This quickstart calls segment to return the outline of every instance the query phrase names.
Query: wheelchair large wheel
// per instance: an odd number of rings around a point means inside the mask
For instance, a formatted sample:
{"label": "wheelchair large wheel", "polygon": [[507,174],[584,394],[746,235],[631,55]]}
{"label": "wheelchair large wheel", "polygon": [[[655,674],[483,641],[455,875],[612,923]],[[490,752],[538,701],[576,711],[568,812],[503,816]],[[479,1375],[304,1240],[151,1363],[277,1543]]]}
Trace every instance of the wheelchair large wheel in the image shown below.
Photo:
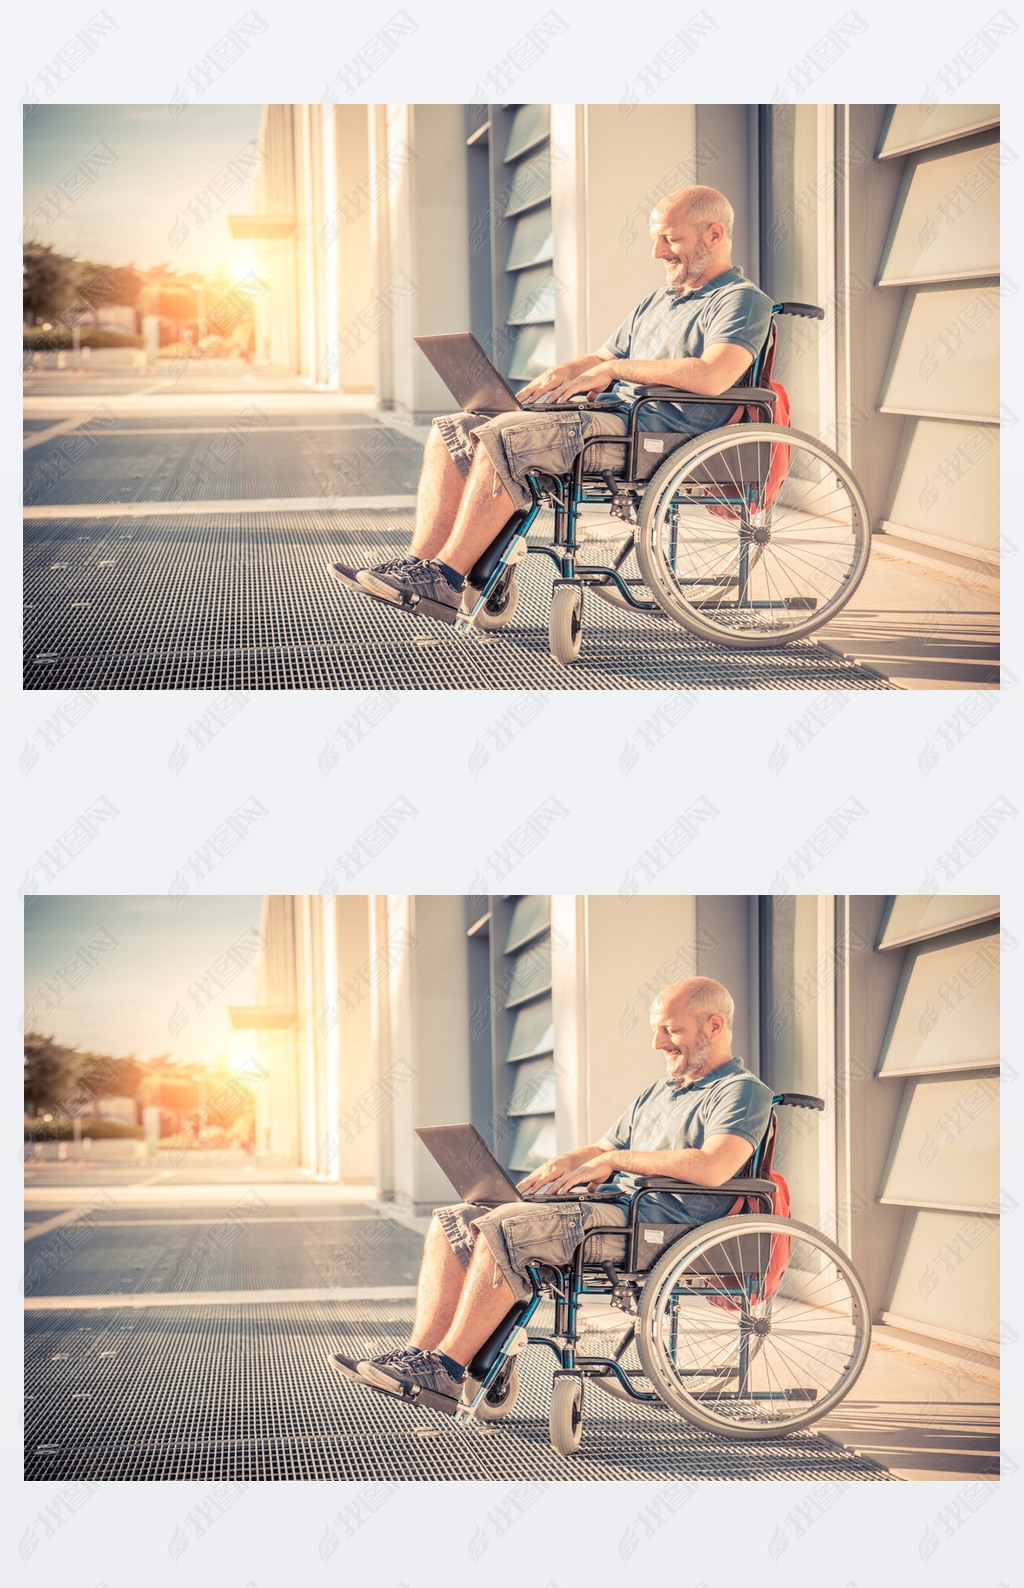
{"label": "wheelchair large wheel", "polygon": [[[511,570],[502,578],[475,619],[474,627],[479,631],[488,632],[501,629],[510,622],[518,606],[520,591],[515,571]],[[462,599],[462,611],[467,614],[471,613],[479,598],[479,592],[467,586]]]}
{"label": "wheelchair large wheel", "polygon": [[851,598],[866,570],[870,546],[869,516],[860,488],[841,458],[813,437],[776,425],[750,423],[710,431],[672,453],[651,478],[643,495],[637,539],[637,559],[649,590],[665,612],[698,637],[740,649],[775,648],[813,632],[834,617]]}
{"label": "wheelchair large wheel", "polygon": [[831,1241],[807,1226],[775,1215],[739,1215],[711,1222],[679,1240],[659,1259],[645,1281],[636,1338],[640,1359],[654,1390],[669,1407],[703,1430],[749,1440],[769,1440],[805,1427],[830,1413],[852,1388],[866,1361],[870,1339],[869,1307],[863,1285],[848,1259]]}

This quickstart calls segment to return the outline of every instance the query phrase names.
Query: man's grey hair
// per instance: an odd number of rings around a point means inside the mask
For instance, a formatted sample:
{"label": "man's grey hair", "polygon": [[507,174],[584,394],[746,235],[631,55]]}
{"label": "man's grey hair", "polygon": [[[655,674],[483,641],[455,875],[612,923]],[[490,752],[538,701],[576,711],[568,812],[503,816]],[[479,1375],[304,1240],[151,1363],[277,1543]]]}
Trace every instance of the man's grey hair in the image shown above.
{"label": "man's grey hair", "polygon": [[661,996],[666,1002],[680,995],[686,995],[686,1012],[702,1023],[709,1015],[716,1014],[722,1017],[727,1035],[732,1036],[735,1003],[729,991],[720,983],[709,977],[686,978],[666,989]]}
{"label": "man's grey hair", "polygon": [[733,234],[734,210],[727,198],[719,191],[707,186],[698,185],[678,190],[661,202],[665,213],[681,205],[686,222],[701,230],[714,223],[723,225],[725,241],[731,242]]}

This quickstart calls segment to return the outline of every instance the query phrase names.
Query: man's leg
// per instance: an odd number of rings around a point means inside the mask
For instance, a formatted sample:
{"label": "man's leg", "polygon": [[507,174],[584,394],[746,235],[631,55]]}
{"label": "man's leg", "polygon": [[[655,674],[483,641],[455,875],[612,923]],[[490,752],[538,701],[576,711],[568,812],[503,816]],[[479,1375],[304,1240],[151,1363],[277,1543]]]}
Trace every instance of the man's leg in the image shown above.
{"label": "man's leg", "polygon": [[486,451],[478,445],[473,463],[448,534],[434,551],[420,555],[430,555],[465,576],[512,516],[515,509]]}
{"label": "man's leg", "polygon": [[436,1215],[428,1228],[418,1282],[415,1316],[409,1345],[427,1351],[436,1349],[455,1317],[461,1293],[468,1274],[458,1259]]}
{"label": "man's leg", "polygon": [[467,482],[456,464],[436,427],[432,426],[426,443],[417,492],[414,531],[409,554],[425,560],[435,558],[451,534]]}
{"label": "man's leg", "polygon": [[450,1324],[435,1346],[431,1347],[465,1367],[510,1311],[516,1300],[487,1243],[481,1240],[477,1242]]}

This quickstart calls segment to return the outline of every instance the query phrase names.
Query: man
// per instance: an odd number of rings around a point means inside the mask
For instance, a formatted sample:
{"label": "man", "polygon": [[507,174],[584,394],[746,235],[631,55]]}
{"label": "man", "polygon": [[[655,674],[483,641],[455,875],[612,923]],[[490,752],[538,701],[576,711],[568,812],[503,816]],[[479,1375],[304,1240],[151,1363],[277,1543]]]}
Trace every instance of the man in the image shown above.
{"label": "man", "polygon": [[[617,1202],[544,1202],[544,1196],[567,1193],[577,1185],[629,1195],[638,1176],[666,1176],[700,1186],[716,1186],[737,1175],[762,1139],[770,1114],[772,1094],[731,1052],[733,999],[720,982],[695,976],[664,989],[652,1007],[653,1048],[665,1056],[666,1076],[641,1093],[598,1142],[554,1157],[520,1182],[521,1191],[536,1200],[506,1204],[490,1211],[469,1203],[436,1209],[426,1239],[409,1345],[373,1359],[360,1360],[338,1354],[328,1360],[346,1376],[396,1394],[419,1388],[458,1402],[467,1365],[515,1304],[533,1293],[525,1266],[531,1262],[559,1265],[569,1262],[586,1229],[596,1225],[629,1224],[626,1208]],[[665,1195],[641,1204],[645,1220],[696,1225],[724,1215],[728,1206],[723,1198],[694,1194]],[[623,1256],[623,1242],[615,1235],[603,1235],[590,1242],[587,1253],[598,1260]]]}
{"label": "man", "polygon": [[[736,384],[763,346],[770,324],[772,302],[731,263],[732,206],[718,190],[694,185],[660,200],[649,218],[654,257],[665,264],[665,287],[645,298],[599,350],[554,366],[527,384],[517,396],[535,410],[488,417],[463,412],[435,419],[427,441],[417,497],[413,539],[408,555],[365,570],[336,562],[331,571],[346,588],[413,610],[411,595],[439,610],[431,614],[452,622],[461,602],[465,576],[515,512],[532,503],[524,475],[532,468],[551,474],[566,472],[589,435],[626,435],[626,420],[608,404],[630,399],[637,385],[664,385],[713,397]],[[642,428],[697,434],[726,422],[734,405],[709,403],[681,406],[653,405],[642,412]],[[605,447],[595,466],[619,468],[624,448]],[[586,403],[578,412],[544,412],[544,404],[578,398]]]}

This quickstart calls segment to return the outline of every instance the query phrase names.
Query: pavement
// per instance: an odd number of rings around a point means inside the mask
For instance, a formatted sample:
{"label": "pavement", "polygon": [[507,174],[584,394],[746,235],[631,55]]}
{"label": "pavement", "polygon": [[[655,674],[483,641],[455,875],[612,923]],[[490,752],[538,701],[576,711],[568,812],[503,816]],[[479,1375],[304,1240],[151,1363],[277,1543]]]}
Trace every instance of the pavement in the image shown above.
{"label": "pavement", "polygon": [[[439,1414],[407,1408],[340,1377],[326,1362],[332,1350],[375,1354],[407,1338],[425,1221],[375,1202],[370,1187],[329,1185],[279,1162],[194,1150],[137,1167],[67,1162],[26,1165],[26,1476],[34,1480],[361,1479],[729,1480],[755,1478],[825,1481],[978,1480],[998,1475],[998,1387],[979,1360],[922,1358],[880,1337],[853,1392],[828,1421],[782,1440],[756,1444],[703,1434],[661,1407],[633,1407],[593,1391],[587,1396],[581,1452],[569,1459],[554,1455],[547,1435],[550,1353],[527,1349],[519,1357],[523,1388],[514,1412],[502,1423],[459,1428]],[[599,1338],[607,1307],[588,1320]]]}
{"label": "pavement", "polygon": [[[849,606],[817,635],[778,652],[741,653],[693,639],[663,617],[623,614],[594,597],[587,602],[581,660],[565,669],[549,656],[547,630],[551,570],[545,557],[529,557],[521,570],[522,600],[516,619],[501,635],[464,635],[428,620],[401,618],[376,603],[346,594],[325,571],[333,560],[377,561],[407,547],[424,430],[366,408],[366,399],[319,392],[289,376],[214,362],[148,373],[39,370],[25,376],[26,689],[505,688],[509,686],[560,689],[768,688],[781,689],[992,688],[998,686],[998,599],[969,575],[938,573],[882,551],[874,553],[865,579]],[[610,520],[593,521],[594,536],[607,535]]]}

